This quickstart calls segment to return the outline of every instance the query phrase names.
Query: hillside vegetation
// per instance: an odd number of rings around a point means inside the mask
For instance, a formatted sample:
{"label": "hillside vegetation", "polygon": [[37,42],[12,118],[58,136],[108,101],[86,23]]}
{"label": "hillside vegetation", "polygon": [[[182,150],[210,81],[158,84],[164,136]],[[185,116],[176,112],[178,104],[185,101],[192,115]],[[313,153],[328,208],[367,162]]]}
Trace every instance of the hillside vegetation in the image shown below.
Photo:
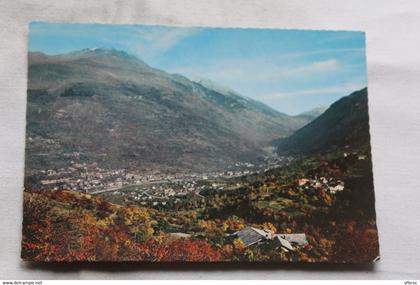
{"label": "hillside vegetation", "polygon": [[277,144],[279,153],[298,154],[298,155],[307,154],[337,149],[370,149],[369,119],[368,115],[367,92],[367,87],[340,99],[329,107],[324,113],[310,123],[295,132],[290,136],[277,140]]}
{"label": "hillside vegetation", "polygon": [[[370,262],[379,255],[375,218],[373,189],[370,162],[358,159],[356,154],[345,157],[332,153],[327,156],[318,156],[295,162],[284,168],[272,170],[264,174],[247,176],[233,179],[225,190],[211,190],[203,192],[201,198],[187,197],[182,204],[167,204],[167,206],[143,207],[136,201],[128,200],[112,201],[111,197],[104,195],[97,197],[70,191],[26,190],[24,197],[24,216],[22,258],[29,260],[52,261],[74,260],[109,261],[140,260],[147,261],[274,261],[337,262]],[[309,244],[292,252],[287,252],[264,245],[245,247],[240,240],[229,237],[233,232],[251,226],[279,233],[306,233]],[[320,177],[333,178],[344,182],[345,188],[342,192],[333,193],[327,185],[300,185],[300,179],[312,179],[317,182]],[[184,233],[187,237],[176,237],[173,233]]]}

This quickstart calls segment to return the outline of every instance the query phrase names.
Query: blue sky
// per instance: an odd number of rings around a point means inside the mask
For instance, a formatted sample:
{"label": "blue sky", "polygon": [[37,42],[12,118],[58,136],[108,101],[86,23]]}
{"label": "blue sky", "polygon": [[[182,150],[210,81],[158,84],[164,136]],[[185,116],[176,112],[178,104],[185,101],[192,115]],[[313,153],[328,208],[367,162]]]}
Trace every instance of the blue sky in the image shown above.
{"label": "blue sky", "polygon": [[263,102],[275,109],[288,114],[297,114],[319,106],[327,106],[343,96],[367,86],[365,54],[365,36],[363,32],[262,29],[202,28],[188,28],[138,25],[68,24],[34,22],[30,24],[29,50],[55,54],[65,53],[86,48],[113,48],[133,54],[152,66],[173,73],[179,73],[194,79],[202,78],[209,79],[234,90],[241,94]]}

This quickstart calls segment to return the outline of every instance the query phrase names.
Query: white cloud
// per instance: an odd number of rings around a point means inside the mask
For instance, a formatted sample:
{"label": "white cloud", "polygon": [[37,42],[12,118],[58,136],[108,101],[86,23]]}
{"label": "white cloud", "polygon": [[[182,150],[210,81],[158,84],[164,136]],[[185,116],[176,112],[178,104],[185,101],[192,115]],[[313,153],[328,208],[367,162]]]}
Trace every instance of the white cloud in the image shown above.
{"label": "white cloud", "polygon": [[199,30],[195,28],[184,28],[152,27],[153,28],[145,27],[129,27],[127,31],[128,39],[124,41],[124,45],[133,53],[134,53],[146,60],[150,60],[155,57],[161,55],[184,39],[192,35]]}
{"label": "white cloud", "polygon": [[289,58],[287,59],[294,58],[301,58],[309,56],[318,55],[330,55],[334,54],[351,53],[362,54],[362,56],[365,52],[365,48],[335,48],[333,49],[323,49],[319,50],[303,51],[293,52],[278,56],[280,57],[278,58]]}
{"label": "white cloud", "polygon": [[191,36],[199,30],[198,28],[178,28],[158,26],[115,25],[99,24],[88,25],[82,24],[31,24],[30,29],[30,35],[33,36],[48,38],[61,38],[65,37],[69,40],[75,39],[89,39],[87,42],[92,38],[96,39],[97,47],[113,47],[119,49],[123,48],[125,50],[140,57],[146,61],[154,58],[162,54],[185,38]]}
{"label": "white cloud", "polygon": [[189,76],[197,76],[206,77],[216,81],[228,82],[231,81],[243,81],[264,82],[274,80],[283,80],[313,76],[326,76],[339,70],[343,65],[335,59],[327,59],[329,60],[311,62],[306,64],[290,67],[280,66],[271,62],[260,60],[228,61],[217,63],[210,67],[208,65],[204,68],[180,68],[172,71]]}
{"label": "white cloud", "polygon": [[278,70],[273,72],[273,76],[289,77],[302,76],[306,76],[314,74],[325,73],[337,70],[340,66],[339,62],[333,58],[328,60],[320,61],[313,62],[308,64],[290,68],[281,68]]}
{"label": "white cloud", "polygon": [[350,94],[350,93],[363,88],[367,86],[360,83],[345,83],[347,84],[317,88],[306,89],[288,92],[278,92],[270,94],[259,96],[260,99],[265,100],[284,99],[282,98],[301,96],[305,96],[324,95],[341,93],[344,94]]}

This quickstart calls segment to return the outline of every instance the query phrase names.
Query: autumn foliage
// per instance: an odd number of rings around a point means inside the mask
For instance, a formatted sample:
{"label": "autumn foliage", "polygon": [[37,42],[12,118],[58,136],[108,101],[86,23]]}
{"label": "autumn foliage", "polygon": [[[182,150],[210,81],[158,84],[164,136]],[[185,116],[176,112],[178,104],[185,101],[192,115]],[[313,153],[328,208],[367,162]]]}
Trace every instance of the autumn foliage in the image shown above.
{"label": "autumn foliage", "polygon": [[334,250],[332,260],[336,262],[370,262],[374,258],[379,256],[379,250],[378,237],[376,229],[366,228],[360,225],[353,221],[347,224],[345,230],[340,232],[336,239],[338,241],[335,243]]}
{"label": "autumn foliage", "polygon": [[25,212],[23,226],[22,257],[27,260],[50,261],[120,261],[124,260],[149,261],[216,261],[221,260],[221,254],[212,248],[210,244],[203,240],[195,240],[173,239],[163,236],[153,236],[154,231],[151,225],[151,220],[147,210],[142,208],[126,208],[94,199],[87,195],[68,191],[33,191],[24,193]]}
{"label": "autumn foliage", "polygon": [[[379,255],[378,235],[376,229],[374,212],[371,208],[373,202],[363,193],[371,193],[370,179],[357,174],[364,165],[358,165],[354,176],[349,170],[352,166],[341,158],[333,159],[320,158],[313,161],[308,161],[270,172],[261,177],[239,178],[233,183],[243,186],[230,189],[202,191],[200,202],[194,203],[189,200],[178,204],[176,208],[161,208],[145,207],[135,203],[112,203],[104,197],[88,195],[72,191],[28,190],[24,191],[24,207],[22,253],[22,259],[37,261],[148,261],[152,262],[189,261],[207,262],[222,261],[280,261],[303,262],[370,262]],[[248,247],[232,234],[248,226],[268,230],[274,233],[305,233],[309,244],[294,251],[286,252],[266,244],[256,244]],[[322,189],[301,189],[296,181],[302,177],[314,177],[316,175],[340,177],[346,184],[347,190],[334,195]]]}

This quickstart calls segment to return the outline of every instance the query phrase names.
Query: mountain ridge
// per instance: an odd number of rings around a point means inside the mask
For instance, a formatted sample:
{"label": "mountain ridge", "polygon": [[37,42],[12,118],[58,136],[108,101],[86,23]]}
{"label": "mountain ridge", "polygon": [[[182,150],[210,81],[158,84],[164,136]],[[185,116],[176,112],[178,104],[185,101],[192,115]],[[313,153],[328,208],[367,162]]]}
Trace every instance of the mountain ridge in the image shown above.
{"label": "mountain ridge", "polygon": [[[73,153],[78,153],[78,160],[91,163],[96,162],[111,167],[141,168],[146,169],[160,168],[200,170],[216,169],[238,161],[261,161],[265,154],[264,149],[275,137],[286,136],[305,124],[307,121],[275,112],[264,112],[264,105],[252,104],[241,96],[231,96],[208,88],[181,75],[176,75],[151,67],[139,59],[123,52],[99,49],[100,50],[85,50],[59,55],[49,55],[29,52],[28,108],[27,139],[33,139],[27,150],[27,169],[36,169],[61,166],[71,161],[67,156]],[[42,143],[46,140],[54,140],[52,145]]]}
{"label": "mountain ridge", "polygon": [[321,151],[329,151],[335,149],[353,149],[370,148],[369,121],[367,99],[367,88],[362,89],[354,92],[347,96],[343,97],[331,105],[324,113],[308,124],[296,131],[290,136],[276,140],[278,153],[299,154],[309,154]]}

